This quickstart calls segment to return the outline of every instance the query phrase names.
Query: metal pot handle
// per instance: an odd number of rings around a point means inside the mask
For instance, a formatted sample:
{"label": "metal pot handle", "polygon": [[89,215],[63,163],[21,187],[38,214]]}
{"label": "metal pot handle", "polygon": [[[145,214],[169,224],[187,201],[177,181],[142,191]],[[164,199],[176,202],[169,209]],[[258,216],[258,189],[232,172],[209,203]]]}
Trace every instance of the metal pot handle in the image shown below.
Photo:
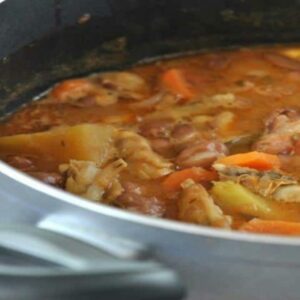
{"label": "metal pot handle", "polygon": [[113,256],[100,248],[62,234],[31,226],[17,225],[15,226],[0,226],[0,279],[0,298],[8,300],[62,299],[66,300],[89,299],[122,300],[126,299],[137,300],[167,300],[183,299],[183,288],[177,275],[170,269],[152,260],[125,259]]}

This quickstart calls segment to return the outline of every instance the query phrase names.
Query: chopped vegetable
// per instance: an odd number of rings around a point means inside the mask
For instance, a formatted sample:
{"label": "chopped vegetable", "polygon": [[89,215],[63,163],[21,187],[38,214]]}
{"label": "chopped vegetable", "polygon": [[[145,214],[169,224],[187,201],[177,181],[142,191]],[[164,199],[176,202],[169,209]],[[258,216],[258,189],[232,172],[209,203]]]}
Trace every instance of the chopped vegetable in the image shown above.
{"label": "chopped vegetable", "polygon": [[283,208],[280,204],[271,201],[253,193],[241,185],[237,183],[230,181],[226,181],[224,182],[216,182],[212,188],[211,192],[215,199],[217,204],[223,209],[230,212],[264,219],[285,220],[295,221],[300,220],[300,214],[290,210],[281,209]]}
{"label": "chopped vegetable", "polygon": [[42,160],[51,160],[54,164],[67,163],[70,159],[94,161],[100,164],[104,163],[114,155],[114,149],[112,144],[114,136],[117,130],[113,126],[101,124],[82,124],[74,126],[63,126],[52,129],[48,131],[30,134],[22,134],[0,138],[0,154],[13,154],[32,155],[38,157]]}
{"label": "chopped vegetable", "polygon": [[281,54],[288,57],[296,59],[300,58],[300,49],[298,48],[287,48],[289,49],[285,49],[281,51]]}
{"label": "chopped vegetable", "polygon": [[259,170],[263,170],[278,169],[280,168],[280,162],[279,158],[275,155],[265,153],[261,152],[254,151],[252,152],[244,153],[223,157],[218,159],[217,163],[220,163],[226,165],[234,165],[242,167],[247,167]]}
{"label": "chopped vegetable", "polygon": [[240,229],[240,230],[248,232],[257,233],[274,234],[283,235],[300,235],[300,223],[295,222],[279,221],[269,220],[254,219],[244,224]]}
{"label": "chopped vegetable", "polygon": [[296,178],[278,171],[270,170],[272,171],[260,171],[253,169],[242,167],[230,165],[218,164],[214,164],[214,168],[218,173],[219,177],[221,181],[232,181],[240,184],[256,194],[270,199],[279,201],[284,202],[300,202],[300,197],[296,194],[300,192],[300,187]]}
{"label": "chopped vegetable", "polygon": [[195,181],[196,182],[206,182],[217,179],[217,173],[213,171],[208,171],[200,167],[193,167],[171,173],[163,182],[162,184],[165,191],[170,192],[178,190],[183,182],[187,179],[191,179]]}
{"label": "chopped vegetable", "polygon": [[177,69],[170,69],[164,73],[162,77],[162,81],[166,88],[170,89],[170,91],[175,92],[173,93],[178,94],[187,100],[188,100],[194,97],[194,93],[191,88],[189,84],[184,77],[181,70]]}

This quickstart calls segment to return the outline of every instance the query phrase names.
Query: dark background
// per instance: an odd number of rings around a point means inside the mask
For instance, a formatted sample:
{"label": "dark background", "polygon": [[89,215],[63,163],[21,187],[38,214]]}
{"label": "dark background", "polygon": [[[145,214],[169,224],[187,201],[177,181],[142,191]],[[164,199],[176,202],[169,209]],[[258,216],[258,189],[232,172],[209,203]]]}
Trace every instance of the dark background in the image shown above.
{"label": "dark background", "polygon": [[[60,79],[84,74],[95,71],[120,68],[150,57],[199,49],[256,44],[262,44],[284,42],[296,42],[300,40],[300,1],[294,0],[186,0],[44,0],[10,0],[0,4],[0,115],[12,111],[38,93]],[[83,14],[90,14],[90,20],[82,24],[77,22]]]}

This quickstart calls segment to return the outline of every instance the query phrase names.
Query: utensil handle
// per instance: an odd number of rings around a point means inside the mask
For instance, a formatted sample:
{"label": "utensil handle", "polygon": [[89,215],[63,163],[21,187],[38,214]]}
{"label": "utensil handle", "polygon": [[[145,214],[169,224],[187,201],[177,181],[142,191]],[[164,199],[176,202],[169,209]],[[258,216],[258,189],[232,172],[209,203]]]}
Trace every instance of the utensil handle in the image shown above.
{"label": "utensil handle", "polygon": [[89,299],[122,300],[126,299],[135,300],[169,300],[182,299],[184,293],[182,285],[176,273],[172,270],[155,261],[151,260],[124,259],[113,256],[102,249],[56,232],[31,226],[0,226],[0,299],[28,300],[43,299],[70,299],[74,300],[81,299]]}

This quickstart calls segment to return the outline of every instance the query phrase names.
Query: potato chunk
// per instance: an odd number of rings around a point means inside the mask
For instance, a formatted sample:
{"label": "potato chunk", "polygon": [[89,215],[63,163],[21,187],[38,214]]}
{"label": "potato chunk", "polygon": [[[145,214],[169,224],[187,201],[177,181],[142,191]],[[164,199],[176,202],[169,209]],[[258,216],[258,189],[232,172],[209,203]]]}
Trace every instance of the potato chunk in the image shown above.
{"label": "potato chunk", "polygon": [[64,126],[55,128],[44,132],[29,134],[22,134],[0,138],[0,155],[15,154],[30,155],[37,156],[42,160],[51,160],[58,164],[65,163],[72,159],[93,161],[101,165],[114,156],[113,140],[116,129],[113,127],[108,125],[92,124],[81,124],[74,126]]}
{"label": "potato chunk", "polygon": [[227,212],[237,214],[235,213],[241,214],[246,216],[255,217],[268,220],[273,220],[292,221],[299,222],[300,218],[299,214],[297,210],[292,209],[292,206],[283,206],[278,203],[260,196],[254,193],[243,186],[239,184],[232,181],[225,181],[221,182],[215,182],[215,183],[211,191],[212,196],[213,196],[217,203],[223,210]]}

